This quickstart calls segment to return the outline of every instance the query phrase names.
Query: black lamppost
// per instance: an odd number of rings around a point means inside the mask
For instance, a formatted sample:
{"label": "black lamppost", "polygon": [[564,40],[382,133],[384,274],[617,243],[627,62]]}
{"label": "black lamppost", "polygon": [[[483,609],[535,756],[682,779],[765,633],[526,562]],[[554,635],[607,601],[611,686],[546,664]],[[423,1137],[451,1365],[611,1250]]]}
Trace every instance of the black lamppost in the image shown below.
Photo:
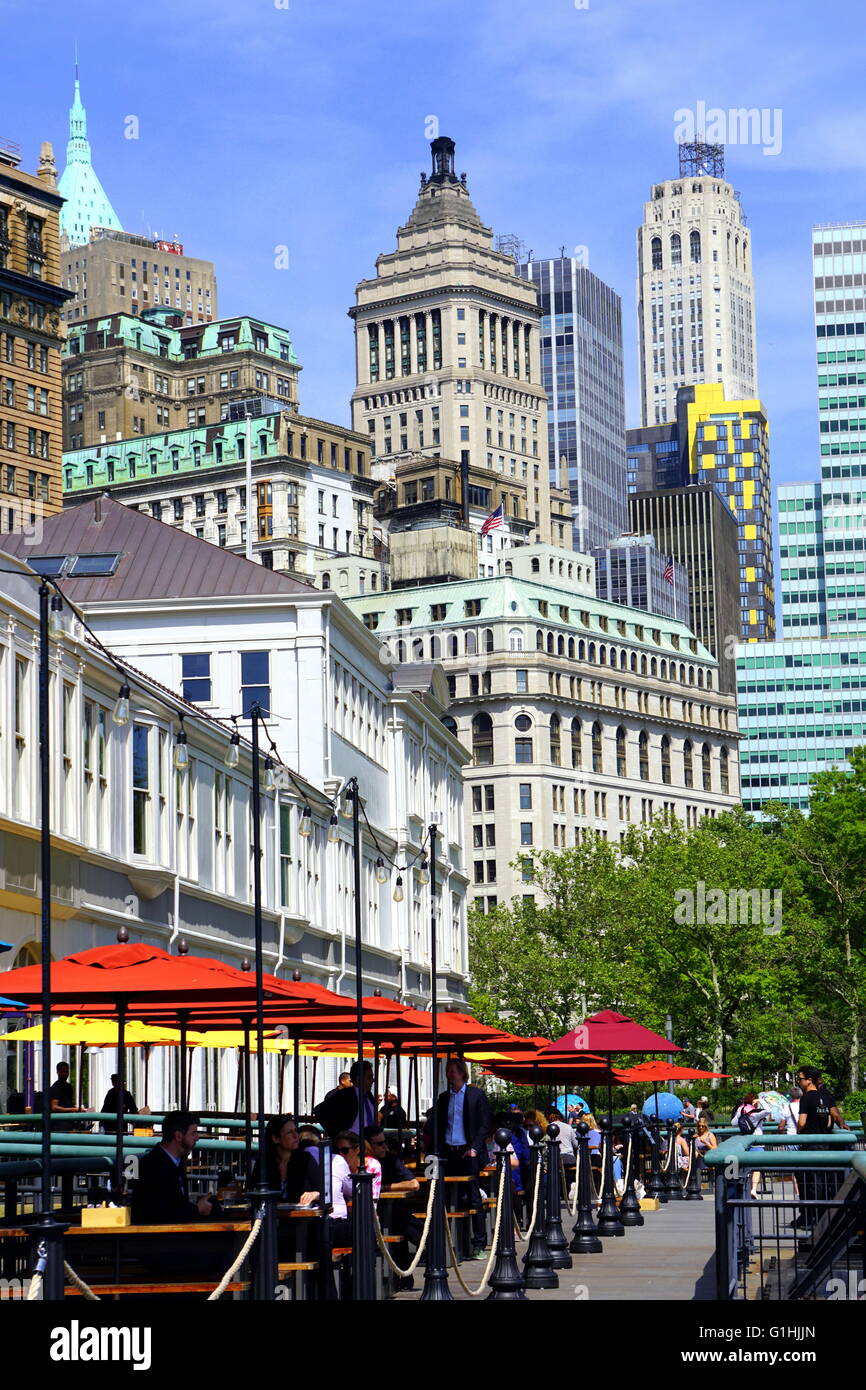
{"label": "black lamppost", "polygon": [[375,1297],[375,1256],[373,1190],[373,1174],[366,1171],[364,1128],[366,1093],[364,1082],[363,1031],[363,994],[361,877],[361,843],[359,790],[357,778],[351,778],[344,793],[352,806],[353,850],[357,1046],[358,1126],[360,1147],[358,1171],[352,1175],[352,1268],[353,1300],[358,1301],[373,1301]]}
{"label": "black lamppost", "polygon": [[437,1180],[433,1197],[433,1208],[428,1242],[425,1278],[421,1301],[454,1301],[448,1282],[446,1258],[446,1220],[443,1182],[440,1173],[437,1078],[438,1070],[437,932],[436,909],[436,850],[437,828],[431,824],[428,831],[429,839],[431,942],[430,948],[431,980],[432,1104],[431,1128],[432,1152],[434,1160],[433,1174]]}

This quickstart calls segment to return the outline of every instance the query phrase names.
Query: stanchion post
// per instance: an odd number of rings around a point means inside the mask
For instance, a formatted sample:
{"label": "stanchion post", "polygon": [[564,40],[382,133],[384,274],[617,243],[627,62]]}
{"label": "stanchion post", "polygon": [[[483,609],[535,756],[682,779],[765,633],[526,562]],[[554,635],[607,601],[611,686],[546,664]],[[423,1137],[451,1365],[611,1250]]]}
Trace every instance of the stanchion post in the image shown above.
{"label": "stanchion post", "polygon": [[509,1146],[511,1142],[511,1134],[509,1130],[502,1128],[496,1131],[495,1139],[499,1149],[497,1156],[497,1177],[501,1206],[496,1260],[490,1282],[491,1291],[487,1300],[502,1301],[525,1300],[524,1281],[518,1265],[514,1237],[514,1213]]}
{"label": "stanchion post", "polygon": [[676,1126],[673,1122],[668,1127],[668,1148],[669,1160],[667,1164],[665,1177],[667,1188],[668,1200],[678,1201],[684,1199],[683,1189],[679,1179],[678,1156],[678,1148],[676,1140]]}
{"label": "stanchion post", "polygon": [[561,1215],[561,1199],[559,1125],[553,1122],[548,1127],[544,1142],[548,1145],[548,1164],[546,1194],[546,1209],[544,1235],[551,1254],[553,1269],[570,1269],[573,1263],[562,1226]]}
{"label": "stanchion post", "polygon": [[624,1226],[616,1202],[613,1169],[613,1129],[609,1116],[603,1116],[599,1119],[604,1155],[602,1178],[601,1205],[598,1212],[597,1233],[603,1237],[616,1237],[624,1235]]}
{"label": "stanchion post", "polygon": [[525,1288],[533,1289],[557,1288],[560,1282],[553,1266],[552,1255],[544,1235],[545,1217],[545,1162],[548,1150],[543,1143],[544,1134],[539,1125],[533,1125],[528,1132],[534,1146],[530,1149],[530,1177],[528,1199],[533,1202],[538,1182],[538,1198],[534,1223],[531,1230],[528,1247],[523,1263]]}
{"label": "stanchion post", "polygon": [[625,1159],[623,1175],[624,1183],[624,1190],[619,1209],[621,1223],[627,1227],[644,1226],[644,1218],[634,1188],[634,1184],[640,1140],[641,1125],[636,1116],[630,1114],[625,1117]]}
{"label": "stanchion post", "polygon": [[[437,973],[438,967],[436,905],[436,853],[437,827],[431,823],[428,828],[429,844],[430,900],[430,944],[432,1076],[433,1106],[431,1120],[431,1154],[427,1166],[428,1175],[438,1179],[432,1198],[433,1204],[427,1250],[424,1286],[420,1301],[454,1301],[448,1282],[446,1243],[446,1222],[445,1197],[440,1150],[437,1083],[438,1065],[438,1020]],[[420,1135],[419,1131],[417,1157],[420,1163]],[[470,1185],[470,1194],[475,1189]]]}
{"label": "stanchion post", "polygon": [[603,1252],[603,1244],[596,1231],[593,1216],[593,1189],[588,1135],[590,1127],[582,1119],[576,1127],[578,1146],[577,1164],[578,1202],[577,1218],[569,1248],[573,1254],[589,1254]]}
{"label": "stanchion post", "polygon": [[661,1203],[666,1204],[668,1199],[666,1186],[662,1177],[660,1163],[660,1130],[658,1118],[650,1115],[647,1119],[650,1136],[650,1178],[646,1186],[647,1196],[658,1199]]}
{"label": "stanchion post", "polygon": [[373,1175],[366,1170],[364,1127],[365,1099],[363,1041],[363,967],[360,797],[357,779],[352,778],[347,791],[352,804],[354,901],[357,1044],[358,1072],[358,1126],[360,1143],[359,1170],[352,1175],[352,1234],[353,1238],[352,1275],[352,1290],[354,1302],[375,1300],[375,1270],[376,1248],[374,1221]]}
{"label": "stanchion post", "polygon": [[695,1134],[694,1130],[688,1130],[688,1139],[690,1150],[690,1163],[689,1174],[684,1195],[686,1200],[703,1200],[703,1194],[701,1188],[699,1157],[695,1144]]}
{"label": "stanchion post", "polygon": [[[278,1275],[278,1252],[276,1206],[280,1195],[277,1191],[259,1191],[254,1195],[253,1217],[262,1217],[263,1223],[251,1254],[252,1267],[251,1296],[253,1301],[269,1302],[276,1300]],[[266,1185],[263,1177],[261,1186]]]}

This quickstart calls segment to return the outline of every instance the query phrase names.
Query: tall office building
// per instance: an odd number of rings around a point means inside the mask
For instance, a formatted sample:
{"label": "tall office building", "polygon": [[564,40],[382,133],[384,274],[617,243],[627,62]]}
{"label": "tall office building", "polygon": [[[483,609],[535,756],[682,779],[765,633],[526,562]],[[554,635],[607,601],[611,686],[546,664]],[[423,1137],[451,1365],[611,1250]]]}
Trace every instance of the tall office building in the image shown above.
{"label": "tall office building", "polygon": [[679,388],[672,422],[627,431],[628,488],[630,496],[660,488],[712,484],[738,521],[739,574],[736,589],[739,595],[739,623],[727,630],[730,636],[738,634],[746,641],[766,640],[775,636],[775,617],[768,421],[760,400],[728,400],[720,384],[704,384]]}
{"label": "tall office building", "polygon": [[724,154],[721,146],[700,144],[679,146],[679,177],[653,185],[637,235],[637,303],[643,425],[663,424],[675,416],[677,390],[686,384],[720,382],[729,400],[757,397],[758,389],[751,237],[737,193],[725,179]]}
{"label": "tall office building", "polygon": [[76,66],[73,103],[69,112],[69,133],[66,164],[59,182],[59,191],[65,202],[60,215],[60,230],[63,247],[77,247],[87,245],[94,227],[110,228],[120,232],[122,225],[93,167],[90,143],[87,134],[86,112],[81,100],[80,85]]}
{"label": "tall office building", "polygon": [[[465,176],[454,173],[454,141],[443,136],[431,142],[432,174],[421,176],[421,187],[411,216],[397,231],[397,249],[376,258],[376,278],[359,282],[350,315],[355,322],[357,384],[352,396],[353,429],[367,435],[384,477],[396,474],[398,463],[420,458],[441,458],[460,465],[468,501],[470,467],[487,472],[491,502],[515,479],[527,486],[527,515],[519,517],[521,540],[528,519],[534,539],[568,545],[570,528],[551,492],[547,456],[547,395],[541,378],[539,308],[535,289],[519,275],[513,257],[493,249],[492,230],[482,222],[470,198]],[[512,543],[508,506],[492,541],[497,548]]]}
{"label": "tall office building", "polygon": [[550,259],[530,258],[519,266],[520,274],[537,287],[541,310],[541,373],[548,400],[548,455],[552,483],[566,477],[572,505],[574,550],[586,553],[620,535],[627,525],[625,449],[625,421],[621,298],[576,258],[562,257]]}
{"label": "tall office building", "polygon": [[61,509],[62,408],[61,389],[62,310],[67,297],[59,284],[59,218],[62,201],[57,185],[57,173],[51,144],[43,143],[36,176],[19,170],[20,150],[12,141],[0,141],[0,530],[8,531],[36,523],[40,517]]}
{"label": "tall office building", "polygon": [[690,627],[691,619],[688,576],[685,567],[661,550],[652,534],[622,535],[605,547],[595,547],[592,552],[596,567],[596,591],[599,598],[676,619]]}
{"label": "tall office building", "polygon": [[744,804],[756,812],[769,797],[804,807],[808,803],[809,779],[816,771],[845,764],[854,746],[866,740],[866,412],[866,338],[866,223],[815,227],[812,244],[821,470],[821,482],[784,485],[779,490],[779,538],[782,641],[745,646],[738,654],[738,682],[744,734]]}

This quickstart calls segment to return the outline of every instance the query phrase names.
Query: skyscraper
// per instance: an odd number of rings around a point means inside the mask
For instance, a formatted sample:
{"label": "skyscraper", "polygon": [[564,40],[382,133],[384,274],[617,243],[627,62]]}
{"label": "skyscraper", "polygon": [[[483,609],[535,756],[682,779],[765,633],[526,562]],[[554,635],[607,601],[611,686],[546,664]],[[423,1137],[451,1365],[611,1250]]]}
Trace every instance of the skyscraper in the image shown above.
{"label": "skyscraper", "polygon": [[719,382],[730,401],[758,396],[751,238],[737,192],[725,181],[723,147],[700,144],[680,147],[680,176],[654,185],[637,234],[637,302],[643,426],[662,424],[675,417],[677,388],[694,383]]}
{"label": "skyscraper", "polygon": [[625,449],[625,422],[621,298],[576,258],[562,257],[551,259],[531,258],[519,266],[520,274],[537,287],[541,309],[541,373],[548,400],[548,456],[552,481],[557,482],[565,474],[572,502],[574,549],[586,553],[620,535],[627,525]]}
{"label": "skyscraper", "polygon": [[812,244],[821,471],[821,482],[783,485],[778,492],[782,641],[745,646],[738,654],[738,688],[743,721],[744,805],[755,811],[770,797],[805,807],[812,773],[845,763],[855,745],[866,741],[866,416],[858,413],[866,407],[866,223],[815,227]]}
{"label": "skyscraper", "polygon": [[[374,454],[396,476],[399,461],[441,457],[460,465],[467,491],[469,466],[489,472],[491,499],[513,478],[527,485],[527,517],[521,518],[523,539],[528,519],[534,539],[568,544],[566,520],[551,522],[552,501],[547,459],[547,396],[541,379],[539,309],[535,289],[519,275],[513,257],[493,249],[492,230],[483,224],[470,198],[465,176],[454,173],[454,141],[443,136],[431,142],[432,174],[422,175],[418,199],[407,222],[397,230],[397,250],[377,257],[375,278],[359,282],[351,315],[355,322],[357,384],[352,396],[353,429],[368,435]],[[494,537],[497,548],[512,543],[507,520]]]}

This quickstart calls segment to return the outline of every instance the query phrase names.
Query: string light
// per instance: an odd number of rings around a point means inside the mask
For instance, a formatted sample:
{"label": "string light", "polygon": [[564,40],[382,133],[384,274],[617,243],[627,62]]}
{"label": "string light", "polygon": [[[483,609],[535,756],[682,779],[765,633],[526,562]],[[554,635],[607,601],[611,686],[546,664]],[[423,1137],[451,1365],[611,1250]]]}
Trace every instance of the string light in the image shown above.
{"label": "string light", "polygon": [[393,896],[393,900],[398,903],[403,901],[404,897],[402,876],[398,875],[395,882]]}
{"label": "string light", "polygon": [[299,826],[299,835],[305,838],[310,837],[312,830],[312,820],[311,809],[308,805],[304,805],[301,815]]}
{"label": "string light", "polygon": [[275,783],[273,762],[269,754],[265,760],[261,779],[262,785],[262,789],[267,793],[275,791]]}
{"label": "string light", "polygon": [[240,759],[240,753],[239,749],[240,741],[240,735],[236,726],[230,738],[224,760],[226,768],[233,769],[238,767]]}
{"label": "string light", "polygon": [[174,766],[177,771],[183,771],[187,769],[189,765],[189,752],[187,742],[187,735],[184,726],[184,714],[179,714],[180,728],[176,738],[174,750]]}
{"label": "string light", "polygon": [[130,687],[125,681],[119,688],[118,696],[112,714],[113,723],[117,726],[124,726],[129,723],[130,713]]}
{"label": "string light", "polygon": [[342,814],[344,818],[352,820],[354,812],[354,788],[348,788],[345,794],[342,805]]}
{"label": "string light", "polygon": [[329,826],[327,838],[329,843],[337,843],[339,839],[338,819],[336,814],[332,814],[329,821]]}
{"label": "string light", "polygon": [[419,883],[423,886],[427,885],[430,880],[428,861],[425,857],[421,862],[420,867],[417,872]]}
{"label": "string light", "polygon": [[63,630],[63,603],[59,594],[54,592],[51,597],[49,611],[49,632],[55,638],[61,637]]}
{"label": "string light", "polygon": [[387,883],[389,875],[384,860],[380,854],[375,861],[375,874],[377,882],[381,885]]}

